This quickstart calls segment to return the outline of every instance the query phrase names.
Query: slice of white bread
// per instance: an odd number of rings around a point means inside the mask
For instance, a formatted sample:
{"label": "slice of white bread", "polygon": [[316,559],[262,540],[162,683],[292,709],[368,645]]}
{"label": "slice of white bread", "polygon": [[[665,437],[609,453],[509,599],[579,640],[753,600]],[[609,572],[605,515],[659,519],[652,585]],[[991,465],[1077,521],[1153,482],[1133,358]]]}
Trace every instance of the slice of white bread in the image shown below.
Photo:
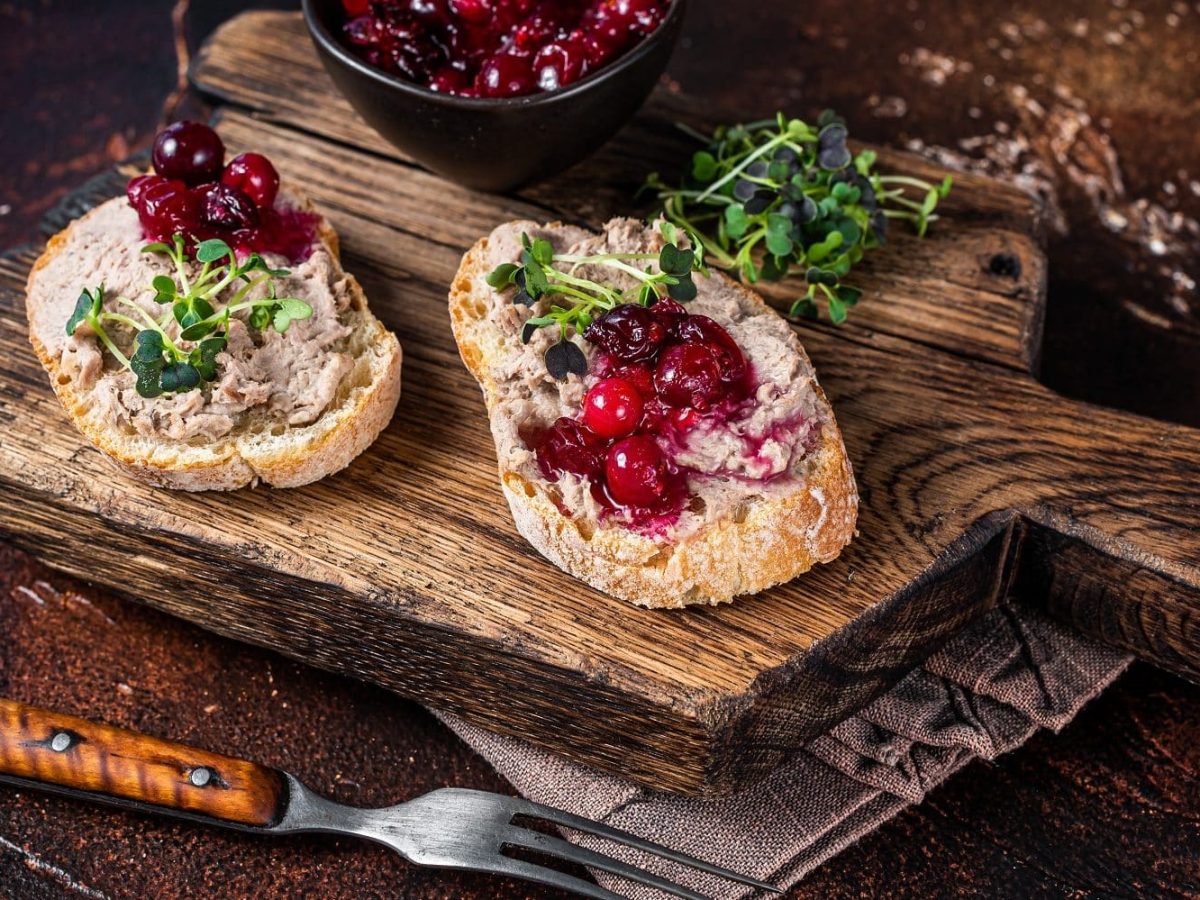
{"label": "slice of white bread", "polygon": [[[465,254],[449,295],[452,326],[463,360],[482,388],[498,450],[501,483],[520,533],[552,563],[602,591],[640,606],[663,607],[721,603],[793,579],[819,562],[832,561],[855,534],[858,493],[838,427],[804,350],[784,321],[759,296],[720,274],[696,279],[700,300],[717,289],[746,316],[772,316],[771,332],[779,336],[796,370],[807,373],[808,402],[822,421],[818,441],[804,455],[797,474],[764,486],[730,481],[729,491],[745,490],[731,513],[680,534],[646,534],[566,507],[560,486],[544,480],[521,435],[528,433],[527,415],[542,417],[541,426],[549,425],[554,415],[577,416],[589,375],[578,384],[554,386],[529,377],[523,356],[542,353],[545,344],[521,344],[520,325],[530,315],[542,312],[543,300],[529,312],[489,288],[486,274],[500,262],[515,261],[520,247],[512,236],[524,233],[553,242],[558,253],[589,235],[570,226],[516,222],[502,226]],[[607,225],[607,244],[589,247],[586,252],[652,249],[651,232],[637,223],[634,247],[618,235],[631,233],[628,219]],[[574,340],[589,355],[588,342],[577,336]]]}
{"label": "slice of white bread", "polygon": [[[31,342],[70,418],[85,437],[132,476],[160,487],[192,491],[236,489],[261,482],[278,488],[309,484],[345,467],[374,441],[393,416],[400,394],[401,349],[395,336],[372,315],[359,283],[341,270],[337,235],[323,217],[317,221],[317,241],[329,254],[331,278],[343,279],[350,299],[337,322],[350,330],[337,349],[352,359],[327,406],[309,423],[295,426],[254,407],[238,415],[232,429],[220,437],[191,436],[184,440],[140,432],[126,423],[114,422],[96,398],[103,376],[86,387],[63,361],[65,325],[81,289],[97,287],[86,279],[97,263],[90,258],[110,221],[125,235],[136,227],[136,215],[123,197],[105,202],[52,238],[30,273],[25,294]],[[286,194],[288,205],[315,213],[310,203],[293,191]],[[117,272],[131,260],[106,260],[102,272]],[[141,241],[133,239],[122,242],[120,254],[137,253]],[[171,272],[171,263],[163,257],[163,273]],[[106,362],[111,377],[112,360]]]}

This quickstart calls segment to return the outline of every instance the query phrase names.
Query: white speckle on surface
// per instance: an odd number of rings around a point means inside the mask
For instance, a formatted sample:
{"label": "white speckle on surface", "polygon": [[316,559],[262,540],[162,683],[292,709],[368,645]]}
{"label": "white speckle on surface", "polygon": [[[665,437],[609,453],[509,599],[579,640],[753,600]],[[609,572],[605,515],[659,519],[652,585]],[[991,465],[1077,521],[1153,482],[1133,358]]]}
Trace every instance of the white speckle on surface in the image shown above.
{"label": "white speckle on surface", "polygon": [[810,544],[815,541],[816,537],[820,532],[828,516],[828,506],[823,490],[817,486],[809,486],[809,493],[819,504],[821,511],[819,516],[815,523],[810,527],[809,532]]}

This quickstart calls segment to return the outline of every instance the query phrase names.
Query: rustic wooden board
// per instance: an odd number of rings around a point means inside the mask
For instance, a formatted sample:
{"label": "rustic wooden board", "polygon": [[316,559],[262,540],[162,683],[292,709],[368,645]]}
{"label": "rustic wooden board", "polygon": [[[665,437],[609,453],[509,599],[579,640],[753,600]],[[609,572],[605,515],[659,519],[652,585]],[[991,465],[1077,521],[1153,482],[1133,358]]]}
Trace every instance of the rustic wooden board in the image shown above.
{"label": "rustic wooden board", "polygon": [[[95,452],[81,448],[28,349],[20,303],[30,252],[0,261],[0,529],[62,569],[119,589],[211,629],[372,681],[647,784],[684,791],[719,792],[766,771],[796,746],[875,696],[941,641],[990,606],[1015,577],[1056,612],[1088,631],[1181,673],[1200,673],[1200,508],[1194,487],[1200,467],[1200,432],[1062,400],[1033,381],[1044,279],[1035,204],[1011,188],[972,176],[961,179],[948,206],[949,223],[922,243],[901,236],[874,257],[862,281],[871,294],[845,328],[805,326],[801,333],[837,411],[863,495],[860,536],[837,562],[779,589],[720,609],[649,613],[606,598],[542,562],[516,534],[496,484],[493,450],[477,388],[459,362],[450,333],[444,293],[463,249],[496,223],[518,215],[598,221],[627,205],[628,192],[650,165],[665,165],[683,144],[654,108],[595,158],[556,183],[510,199],[467,192],[420,171],[367,136],[332,95],[291,15],[252,14],[235,21],[215,38],[193,72],[198,83],[253,111],[224,110],[218,124],[231,150],[260,149],[312,193],[342,234],[347,266],[361,277],[374,307],[405,345],[404,394],[396,419],[374,447],[345,472],[307,489],[198,496],[164,494],[116,476]],[[987,268],[996,253],[1015,253],[1023,264],[1019,280],[996,277]],[[894,155],[888,164],[915,172],[929,164]],[[122,181],[115,176],[85,197],[115,193]]]}

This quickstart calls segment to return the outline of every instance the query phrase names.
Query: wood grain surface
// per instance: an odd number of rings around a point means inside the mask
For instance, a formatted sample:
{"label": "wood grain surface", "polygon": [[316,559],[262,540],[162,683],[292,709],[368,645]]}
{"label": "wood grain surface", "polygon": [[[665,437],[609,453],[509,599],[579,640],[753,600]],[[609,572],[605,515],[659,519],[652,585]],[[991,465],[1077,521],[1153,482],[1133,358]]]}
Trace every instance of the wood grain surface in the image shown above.
{"label": "wood grain surface", "polygon": [[[650,613],[598,596],[542,562],[521,542],[503,509],[481,403],[453,348],[443,298],[460,251],[496,223],[517,214],[595,222],[623,207],[617,194],[579,192],[589,182],[632,187],[648,167],[669,160],[676,132],[654,109],[601,155],[543,192],[502,199],[457,190],[393,157],[227,110],[220,129],[233,150],[254,148],[270,155],[317,198],[341,232],[349,267],[406,346],[405,401],[387,434],[352,468],[325,483],[294,492],[243,492],[232,496],[166,496],[116,478],[94,452],[81,451],[24,343],[19,286],[31,261],[27,255],[5,259],[0,313],[0,482],[18,502],[6,505],[0,527],[63,569],[119,587],[207,627],[360,676],[641,781],[680,790],[724,790],[765,770],[805,739],[875,696],[941,640],[992,603],[1016,577],[1061,616],[1178,671],[1195,673],[1199,517],[1192,485],[1199,460],[1197,432],[1062,400],[1027,376],[1039,321],[1042,277],[1033,204],[1011,188],[967,178],[956,189],[949,219],[925,244],[901,240],[876,256],[869,292],[851,328],[806,327],[801,331],[846,433],[864,500],[861,537],[838,562],[779,590],[719,610]],[[305,48],[286,36],[286,18],[244,17],[225,29],[212,47],[244,41],[258,28],[267,47],[276,33],[293,49],[273,61],[280,84],[302,92],[317,70],[283,69]],[[1015,284],[990,274],[990,257],[1020,247],[1023,280]],[[1074,561],[1052,549],[1053,540],[1075,549]],[[310,110],[314,122],[345,117]],[[642,146],[664,158],[638,161]],[[1104,572],[1138,577],[1127,586]]]}
{"label": "wood grain surface", "polygon": [[240,825],[266,827],[275,824],[284,812],[286,789],[281,773],[260,765],[54,711],[45,710],[0,697],[0,781],[16,779],[151,806],[157,806]]}

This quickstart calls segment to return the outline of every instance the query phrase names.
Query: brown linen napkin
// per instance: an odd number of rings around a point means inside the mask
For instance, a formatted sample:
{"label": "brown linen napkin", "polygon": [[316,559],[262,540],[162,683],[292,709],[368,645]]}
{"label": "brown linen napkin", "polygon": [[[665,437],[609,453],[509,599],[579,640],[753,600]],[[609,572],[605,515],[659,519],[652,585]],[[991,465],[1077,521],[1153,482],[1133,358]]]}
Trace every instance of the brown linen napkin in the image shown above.
{"label": "brown linen napkin", "polygon": [[[571,762],[516,740],[486,732],[449,715],[442,719],[528,798],[583,815],[784,887],[797,883],[812,869],[923,797],[931,789],[975,758],[992,759],[1023,744],[1039,727],[1059,730],[1126,668],[1131,657],[1089,640],[1033,610],[1005,603],[947,644],[882,697],[820,737],[762,781],[733,796],[716,800],[699,800],[657,793]],[[717,898],[746,898],[748,889],[571,832],[571,840],[604,851]],[[600,884],[632,898],[657,898],[665,895],[598,872]]]}

